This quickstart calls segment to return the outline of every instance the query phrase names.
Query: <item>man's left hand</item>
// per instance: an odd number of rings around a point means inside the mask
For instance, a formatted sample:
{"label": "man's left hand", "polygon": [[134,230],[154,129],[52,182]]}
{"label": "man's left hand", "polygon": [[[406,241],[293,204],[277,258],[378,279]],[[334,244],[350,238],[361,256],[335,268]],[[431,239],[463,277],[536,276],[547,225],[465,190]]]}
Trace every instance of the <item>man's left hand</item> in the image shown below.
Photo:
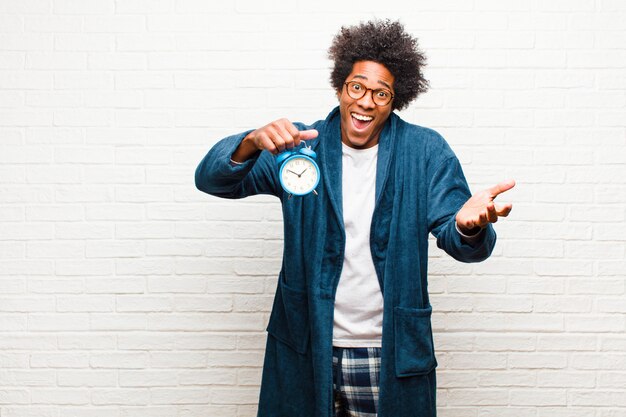
{"label": "man's left hand", "polygon": [[488,189],[479,192],[473,195],[463,206],[456,215],[456,222],[459,229],[463,234],[469,235],[473,235],[477,233],[489,223],[493,223],[497,222],[499,217],[507,217],[512,208],[512,204],[502,204],[504,205],[495,204],[494,200],[500,194],[509,190],[515,186],[515,180],[509,180],[500,183]]}

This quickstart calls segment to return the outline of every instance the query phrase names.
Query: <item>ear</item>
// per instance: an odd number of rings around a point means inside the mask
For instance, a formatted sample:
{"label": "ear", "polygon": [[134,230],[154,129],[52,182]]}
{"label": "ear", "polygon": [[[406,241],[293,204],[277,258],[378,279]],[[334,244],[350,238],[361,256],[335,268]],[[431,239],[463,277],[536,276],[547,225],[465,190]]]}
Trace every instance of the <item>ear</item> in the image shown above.
{"label": "ear", "polygon": [[342,90],[336,90],[336,96],[339,101],[341,97]]}

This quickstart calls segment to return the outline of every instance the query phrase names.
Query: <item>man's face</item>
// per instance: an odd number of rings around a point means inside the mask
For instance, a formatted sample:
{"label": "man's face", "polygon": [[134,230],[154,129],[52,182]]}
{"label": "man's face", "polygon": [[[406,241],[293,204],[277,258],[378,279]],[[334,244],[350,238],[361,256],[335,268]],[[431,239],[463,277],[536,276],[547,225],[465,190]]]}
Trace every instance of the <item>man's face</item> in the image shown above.
{"label": "man's face", "polygon": [[[345,83],[342,90],[337,92],[340,103],[341,125],[342,142],[353,148],[361,149],[370,148],[378,143],[380,133],[392,111],[392,101],[383,106],[377,105],[373,100],[372,91],[368,90],[362,98],[356,99],[350,98]],[[354,64],[351,72],[346,79],[346,83],[356,81],[363,87],[374,90],[383,89],[393,92],[394,77],[384,65],[371,61],[359,61]]]}

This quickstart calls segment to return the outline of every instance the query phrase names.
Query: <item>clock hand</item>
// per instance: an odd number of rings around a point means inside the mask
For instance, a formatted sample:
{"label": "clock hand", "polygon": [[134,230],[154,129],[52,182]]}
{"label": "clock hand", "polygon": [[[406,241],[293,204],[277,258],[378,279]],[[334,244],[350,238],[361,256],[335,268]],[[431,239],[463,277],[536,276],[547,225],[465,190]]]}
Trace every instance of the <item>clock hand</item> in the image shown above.
{"label": "clock hand", "polygon": [[302,177],[300,176],[309,169],[307,168],[309,167],[305,168],[306,169],[302,171],[298,176],[298,177]]}
{"label": "clock hand", "polygon": [[289,172],[290,172],[298,176],[299,177],[301,176],[295,172],[290,170],[290,169],[285,170]]}

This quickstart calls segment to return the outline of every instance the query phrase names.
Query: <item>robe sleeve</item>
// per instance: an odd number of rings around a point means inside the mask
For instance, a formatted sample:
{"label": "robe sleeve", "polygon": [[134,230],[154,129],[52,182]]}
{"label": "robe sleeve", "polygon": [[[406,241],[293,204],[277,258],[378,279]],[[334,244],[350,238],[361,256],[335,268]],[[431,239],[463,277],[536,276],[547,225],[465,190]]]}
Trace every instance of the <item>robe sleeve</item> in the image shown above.
{"label": "robe sleeve", "polygon": [[437,246],[442,249],[456,260],[463,262],[480,262],[489,257],[495,245],[496,235],[493,227],[489,223],[471,242],[464,240],[457,230],[455,216],[463,205],[471,196],[470,191],[458,159],[453,154],[442,161],[436,169],[431,179],[428,191],[428,216],[429,230],[437,239]]}
{"label": "robe sleeve", "polygon": [[280,187],[277,174],[277,169],[274,157],[267,151],[258,152],[250,159],[240,164],[231,164],[231,156],[244,138],[250,132],[246,132],[225,138],[212,147],[197,167],[195,173],[195,184],[199,190],[218,197],[236,199],[259,194],[266,194],[280,196]]}

